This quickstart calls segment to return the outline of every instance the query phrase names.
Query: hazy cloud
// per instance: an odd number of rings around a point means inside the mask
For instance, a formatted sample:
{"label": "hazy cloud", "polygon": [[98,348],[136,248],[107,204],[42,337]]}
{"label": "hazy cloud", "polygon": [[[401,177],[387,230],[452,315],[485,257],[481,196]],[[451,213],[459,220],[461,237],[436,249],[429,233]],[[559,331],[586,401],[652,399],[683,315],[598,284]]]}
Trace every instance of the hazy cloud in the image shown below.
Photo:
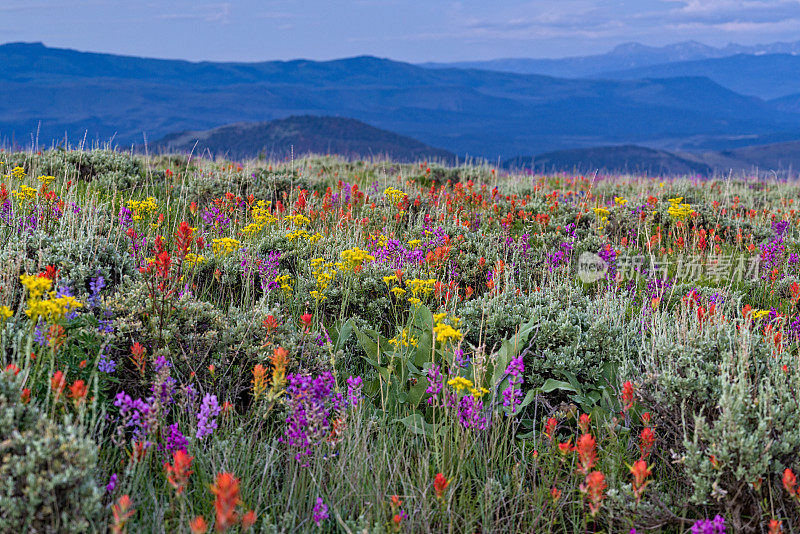
{"label": "hazy cloud", "polygon": [[190,9],[183,13],[165,13],[157,15],[155,17],[162,20],[183,21],[194,21],[209,22],[230,23],[231,2],[224,2],[219,4],[199,5],[193,5]]}
{"label": "hazy cloud", "polygon": [[[56,46],[173,58],[258,60],[300,58],[324,59],[367,54],[412,61],[440,61],[502,57],[553,57],[602,53],[621,43],[635,41],[655,46],[689,40],[720,46],[732,42],[751,45],[761,42],[800,40],[800,0],[505,0],[494,2],[483,0],[154,0],[133,3],[128,0],[0,0],[0,11],[4,16],[4,25],[19,29],[13,39],[40,41]],[[222,23],[228,31],[217,30]]]}

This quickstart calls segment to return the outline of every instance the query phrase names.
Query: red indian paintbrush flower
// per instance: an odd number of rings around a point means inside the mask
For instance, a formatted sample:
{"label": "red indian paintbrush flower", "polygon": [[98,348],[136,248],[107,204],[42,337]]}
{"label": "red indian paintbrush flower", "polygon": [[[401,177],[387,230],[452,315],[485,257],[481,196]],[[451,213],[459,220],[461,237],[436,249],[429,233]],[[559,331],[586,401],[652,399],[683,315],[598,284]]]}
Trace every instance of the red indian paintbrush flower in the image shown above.
{"label": "red indian paintbrush flower", "polygon": [[577,440],[575,448],[577,450],[579,459],[579,466],[578,468],[581,473],[586,474],[593,468],[597,460],[596,441],[591,434],[583,434]]}
{"label": "red indian paintbrush flower", "polygon": [[783,475],[782,480],[783,486],[792,497],[796,498],[800,503],[800,488],[798,488],[798,484],[796,476],[790,468],[786,468]]}
{"label": "red indian paintbrush flower", "polygon": [[145,359],[146,349],[139,342],[135,342],[131,347],[131,352],[132,356],[131,359],[137,369],[142,377],[144,374],[146,361]]}
{"label": "red indian paintbrush flower", "polygon": [[182,450],[174,451],[173,458],[173,464],[164,463],[164,468],[167,473],[167,480],[175,489],[179,496],[184,490],[188,482],[189,476],[194,472],[190,469],[193,458],[194,457]]}
{"label": "red indian paintbrush flower", "polygon": [[581,484],[579,488],[582,493],[587,495],[590,513],[594,517],[600,509],[602,501],[605,497],[604,492],[607,487],[604,474],[599,471],[594,471],[587,475],[585,482]]}
{"label": "red indian paintbrush flower", "polygon": [[582,434],[588,434],[590,429],[591,421],[591,416],[584,413],[580,415],[578,423],[578,427]]}
{"label": "red indian paintbrush flower", "polygon": [[554,431],[555,431],[557,424],[557,420],[553,417],[548,418],[543,431],[544,435],[549,439],[552,440]]}
{"label": "red indian paintbrush flower", "polygon": [[192,233],[192,229],[186,221],[182,221],[179,226],[175,234],[176,240],[175,246],[176,248],[176,255],[181,261],[186,256],[193,240]]}
{"label": "red indian paintbrush flower", "polygon": [[640,434],[640,438],[641,442],[639,446],[641,454],[641,459],[646,459],[650,454],[654,446],[656,437],[655,433],[651,427],[645,427]]}
{"label": "red indian paintbrush flower", "polygon": [[237,524],[238,518],[236,507],[240,501],[240,497],[239,480],[229,473],[223,472],[216,476],[215,484],[210,488],[215,497],[214,505],[216,516],[216,529],[221,532],[225,531],[229,528]]}
{"label": "red indian paintbrush flower", "polygon": [[634,478],[634,481],[632,485],[635,498],[636,498],[637,504],[641,499],[642,495],[646,486],[650,482],[646,479],[652,472],[650,466],[649,468],[644,460],[639,460],[629,467],[630,471]]}
{"label": "red indian paintbrush flower", "polygon": [[69,387],[69,397],[73,399],[76,405],[80,404],[86,396],[87,392],[87,387],[84,380],[78,379]]}
{"label": "red indian paintbrush flower", "polygon": [[126,531],[126,523],[135,513],[130,497],[127,494],[120,497],[117,502],[112,507],[113,521],[111,527],[111,531],[115,534],[120,534]]}
{"label": "red indian paintbrush flower", "polygon": [[55,372],[51,378],[51,388],[56,399],[58,399],[63,391],[66,385],[66,378],[61,370]]}
{"label": "red indian paintbrush flower", "polygon": [[433,482],[435,492],[438,499],[442,499],[447,488],[450,482],[442,473],[437,473]]}
{"label": "red indian paintbrush flower", "polygon": [[190,521],[190,530],[192,534],[205,534],[208,529],[208,525],[206,521],[203,516],[197,516]]}
{"label": "red indian paintbrush flower", "polygon": [[623,382],[622,395],[623,411],[626,411],[633,407],[634,399],[635,394],[633,384],[629,381]]}

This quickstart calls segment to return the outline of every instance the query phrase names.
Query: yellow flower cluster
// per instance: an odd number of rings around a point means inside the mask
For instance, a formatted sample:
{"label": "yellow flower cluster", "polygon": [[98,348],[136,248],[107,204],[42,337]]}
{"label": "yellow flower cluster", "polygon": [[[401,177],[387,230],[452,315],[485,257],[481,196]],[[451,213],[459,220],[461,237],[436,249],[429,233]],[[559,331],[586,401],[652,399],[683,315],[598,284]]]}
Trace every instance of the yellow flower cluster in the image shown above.
{"label": "yellow flower cluster", "polygon": [[[75,297],[69,296],[65,296],[57,297],[55,291],[50,291],[53,282],[48,278],[44,277],[39,277],[25,274],[20,277],[22,285],[28,290],[28,308],[25,312],[31,320],[36,321],[41,317],[52,324],[57,321],[70,311],[83,306]],[[47,295],[48,299],[42,298]]]}
{"label": "yellow flower cluster", "polygon": [[197,265],[205,262],[205,257],[202,255],[198,255],[194,253],[187,253],[183,260],[183,267],[189,269]]}
{"label": "yellow flower cluster", "polygon": [[361,267],[364,262],[369,261],[373,261],[376,259],[365,250],[355,247],[356,248],[346,250],[341,252],[341,256],[343,260],[343,265],[342,270],[347,271],[352,271],[359,267]]}
{"label": "yellow flower cluster", "polygon": [[8,319],[14,315],[14,313],[9,307],[5,306],[0,306],[0,323],[3,323]]}
{"label": "yellow flower cluster", "polygon": [[294,225],[298,227],[305,226],[309,225],[311,221],[309,218],[301,214],[294,215],[288,215],[284,217],[284,220],[291,221]]}
{"label": "yellow flower cluster", "polygon": [[692,214],[693,212],[691,205],[682,203],[684,197],[680,197],[676,198],[670,199],[669,198],[670,206],[668,210],[669,215],[675,219],[684,220]]}
{"label": "yellow flower cluster", "polygon": [[10,174],[13,178],[20,179],[24,178],[26,175],[26,173],[23,167],[17,166],[12,169],[12,170]]}
{"label": "yellow flower cluster", "polygon": [[55,176],[40,176],[39,175],[38,180],[43,186],[47,187],[55,180]]}
{"label": "yellow flower cluster", "polygon": [[276,223],[278,219],[268,209],[270,202],[259,200],[253,207],[251,211],[251,217],[254,221],[242,229],[242,233],[245,235],[254,235],[260,232],[266,225]]}
{"label": "yellow flower cluster", "polygon": [[391,202],[395,204],[403,200],[407,196],[403,191],[390,187],[384,191],[385,197]]}
{"label": "yellow flower cluster", "polygon": [[155,197],[148,197],[144,200],[139,201],[135,200],[131,200],[127,201],[127,206],[133,213],[133,219],[137,221],[142,219],[146,215],[150,214],[156,210],[158,206]]}
{"label": "yellow flower cluster", "polygon": [[414,297],[427,296],[431,294],[435,290],[436,279],[429,279],[425,280],[421,279],[411,279],[406,282],[406,288],[409,289]]}
{"label": "yellow flower cluster", "polygon": [[224,237],[226,238],[221,238],[212,240],[212,249],[215,255],[215,256],[224,257],[239,249],[240,245],[240,241],[232,238]]}
{"label": "yellow flower cluster", "polygon": [[467,389],[473,388],[473,382],[463,377],[458,376],[447,381],[447,385],[451,387],[457,391],[461,391],[462,389],[469,388]]}
{"label": "yellow flower cluster", "polygon": [[475,399],[479,399],[483,397],[485,394],[489,393],[489,389],[482,387],[478,388],[472,388],[470,389],[470,393],[472,394]]}
{"label": "yellow flower cluster", "polygon": [[397,348],[410,346],[415,347],[419,341],[416,338],[409,334],[409,330],[405,328],[396,336],[388,341],[389,343]]}
{"label": "yellow flower cluster", "polygon": [[323,293],[327,288],[330,283],[335,277],[337,271],[337,267],[341,267],[341,263],[326,262],[324,258],[314,258],[311,262],[312,273],[316,281],[316,290],[310,292],[311,296],[319,303],[326,298]]}
{"label": "yellow flower cluster", "polygon": [[23,202],[23,201],[36,198],[38,192],[37,189],[30,187],[26,185],[21,185],[19,190],[13,190],[12,194],[18,201]]}
{"label": "yellow flower cluster", "polygon": [[305,239],[311,244],[315,243],[320,240],[324,237],[319,233],[311,234],[301,227],[285,235],[290,242],[301,238]]}
{"label": "yellow flower cluster", "polygon": [[369,234],[369,240],[378,248],[383,248],[387,245],[388,241],[388,237],[382,234]]}
{"label": "yellow flower cluster", "polygon": [[433,315],[435,325],[433,329],[437,340],[442,343],[455,342],[461,339],[462,333],[454,327],[460,323],[460,319],[455,317],[451,318],[452,325],[444,322],[447,316],[446,313],[439,313]]}
{"label": "yellow flower cluster", "polygon": [[615,204],[618,205],[623,206],[627,204],[628,202],[628,200],[624,198],[620,197],[615,197],[614,200]]}
{"label": "yellow flower cluster", "polygon": [[276,277],[275,282],[279,284],[281,289],[287,295],[293,291],[291,284],[291,275],[283,275]]}
{"label": "yellow flower cluster", "polygon": [[473,382],[463,377],[457,376],[447,381],[447,384],[459,393],[463,389],[468,389],[470,394],[476,399],[479,399],[489,392],[489,390],[483,387],[474,387]]}
{"label": "yellow flower cluster", "polygon": [[752,313],[752,317],[755,319],[760,319],[768,315],[769,315],[770,311],[768,310],[753,310]]}

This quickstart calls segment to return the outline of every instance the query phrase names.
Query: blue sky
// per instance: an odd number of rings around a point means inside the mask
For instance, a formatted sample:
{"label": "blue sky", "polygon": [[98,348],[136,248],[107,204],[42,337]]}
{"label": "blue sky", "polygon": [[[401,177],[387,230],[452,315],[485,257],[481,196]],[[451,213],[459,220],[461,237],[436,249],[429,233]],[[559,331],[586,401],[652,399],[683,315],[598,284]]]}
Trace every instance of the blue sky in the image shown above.
{"label": "blue sky", "polygon": [[50,46],[166,58],[251,61],[295,58],[326,59],[366,54],[414,62],[517,57],[558,57],[605,52],[620,43],[634,41],[657,46],[692,39],[715,46],[733,42],[749,44],[800,40],[800,0],[465,0],[457,1],[421,0],[161,0],[3,0],[0,4],[0,30],[3,41],[41,41]]}

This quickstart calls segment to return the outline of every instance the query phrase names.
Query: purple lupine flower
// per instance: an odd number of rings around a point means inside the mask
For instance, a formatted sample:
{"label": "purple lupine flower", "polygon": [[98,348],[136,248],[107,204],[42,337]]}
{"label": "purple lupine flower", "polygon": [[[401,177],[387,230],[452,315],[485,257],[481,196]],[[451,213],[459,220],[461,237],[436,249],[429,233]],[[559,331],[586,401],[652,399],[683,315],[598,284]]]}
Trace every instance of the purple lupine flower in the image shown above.
{"label": "purple lupine flower", "polygon": [[691,530],[692,534],[725,534],[726,530],[724,518],[720,515],[716,515],[713,520],[709,519],[698,520],[692,527]]}
{"label": "purple lupine flower", "polygon": [[608,265],[608,269],[606,273],[606,279],[611,282],[616,281],[617,271],[617,253],[611,245],[606,245],[600,249],[597,253],[606,263]]}
{"label": "purple lupine flower", "polygon": [[771,224],[772,228],[776,236],[782,236],[786,230],[789,225],[789,221],[782,220],[780,221],[776,221]]}
{"label": "purple lupine flower", "polygon": [[100,319],[98,322],[98,333],[113,333],[114,328],[113,325],[113,320],[109,319]]}
{"label": "purple lupine flower", "polygon": [[106,285],[105,279],[99,275],[97,277],[90,280],[90,295],[87,301],[91,306],[95,306],[99,303],[100,293]]}
{"label": "purple lupine flower", "polygon": [[119,209],[118,217],[119,225],[124,228],[129,228],[133,226],[133,222],[132,213],[127,207],[124,206]]}
{"label": "purple lupine flower", "polygon": [[429,385],[425,392],[431,395],[427,400],[427,404],[432,405],[436,403],[438,394],[441,392],[443,385],[443,378],[440,370],[440,366],[436,364],[432,364],[427,371],[427,377],[429,381]]}
{"label": "purple lupine flower", "polygon": [[488,421],[483,412],[483,401],[474,397],[473,395],[464,395],[458,403],[457,415],[459,423],[466,429],[482,430],[486,429],[488,425]]}
{"label": "purple lupine flower", "polygon": [[171,367],[171,363],[162,355],[160,355],[155,359],[154,364],[154,369],[156,373],[160,372],[162,369]]}
{"label": "purple lupine flower", "polygon": [[350,376],[347,380],[348,391],[347,396],[348,402],[352,407],[356,407],[360,402],[362,393],[361,393],[363,382],[362,377],[354,377]]}
{"label": "purple lupine flower", "polygon": [[133,436],[135,440],[146,436],[150,426],[150,416],[151,408],[149,404],[140,398],[134,400],[122,390],[115,396],[114,406],[118,408],[122,422],[121,428],[133,428]]}
{"label": "purple lupine flower", "polygon": [[117,473],[113,473],[110,477],[108,484],[105,487],[107,493],[113,493],[116,487],[117,483],[118,477]]}
{"label": "purple lupine flower", "polygon": [[203,399],[200,410],[197,414],[197,429],[196,438],[201,440],[212,433],[217,427],[216,418],[221,411],[216,395],[212,394],[206,394]]}
{"label": "purple lupine flower", "polygon": [[323,500],[320,496],[316,499],[316,503],[313,509],[313,513],[312,518],[318,527],[319,525],[329,517],[327,504],[326,506]]}
{"label": "purple lupine flower", "polygon": [[47,345],[48,343],[47,337],[45,331],[45,324],[40,320],[37,324],[34,330],[34,341],[38,344],[43,347]]}
{"label": "purple lupine flower", "polygon": [[503,405],[506,409],[506,414],[510,416],[514,414],[517,408],[521,404],[521,400],[522,393],[521,388],[516,387],[523,382],[521,375],[524,371],[524,364],[522,355],[512,359],[505,371],[509,378],[509,385],[502,393],[504,401]]}
{"label": "purple lupine flower", "polygon": [[275,280],[278,274],[280,262],[281,253],[277,251],[271,251],[267,257],[256,256],[256,263],[259,275],[260,284],[263,291],[271,291],[276,289],[280,286]]}
{"label": "purple lupine flower", "polygon": [[463,349],[459,348],[454,350],[454,358],[453,362],[456,367],[461,368],[466,368],[469,362],[469,358],[465,355]]}
{"label": "purple lupine flower", "polygon": [[164,452],[169,456],[179,450],[187,452],[188,440],[179,429],[178,423],[167,426],[163,431],[164,443],[158,447],[159,450]]}
{"label": "purple lupine flower", "polygon": [[310,455],[315,445],[329,436],[332,425],[331,421],[338,415],[342,407],[342,396],[334,392],[335,380],[331,372],[326,372],[315,378],[301,374],[291,374],[286,377],[287,383],[286,391],[288,395],[286,425],[284,436],[279,440],[298,450],[295,457],[298,462],[302,460],[303,456]]}
{"label": "purple lupine flower", "polygon": [[105,354],[101,354],[98,363],[98,370],[103,373],[110,374],[114,373],[116,366],[116,362]]}

